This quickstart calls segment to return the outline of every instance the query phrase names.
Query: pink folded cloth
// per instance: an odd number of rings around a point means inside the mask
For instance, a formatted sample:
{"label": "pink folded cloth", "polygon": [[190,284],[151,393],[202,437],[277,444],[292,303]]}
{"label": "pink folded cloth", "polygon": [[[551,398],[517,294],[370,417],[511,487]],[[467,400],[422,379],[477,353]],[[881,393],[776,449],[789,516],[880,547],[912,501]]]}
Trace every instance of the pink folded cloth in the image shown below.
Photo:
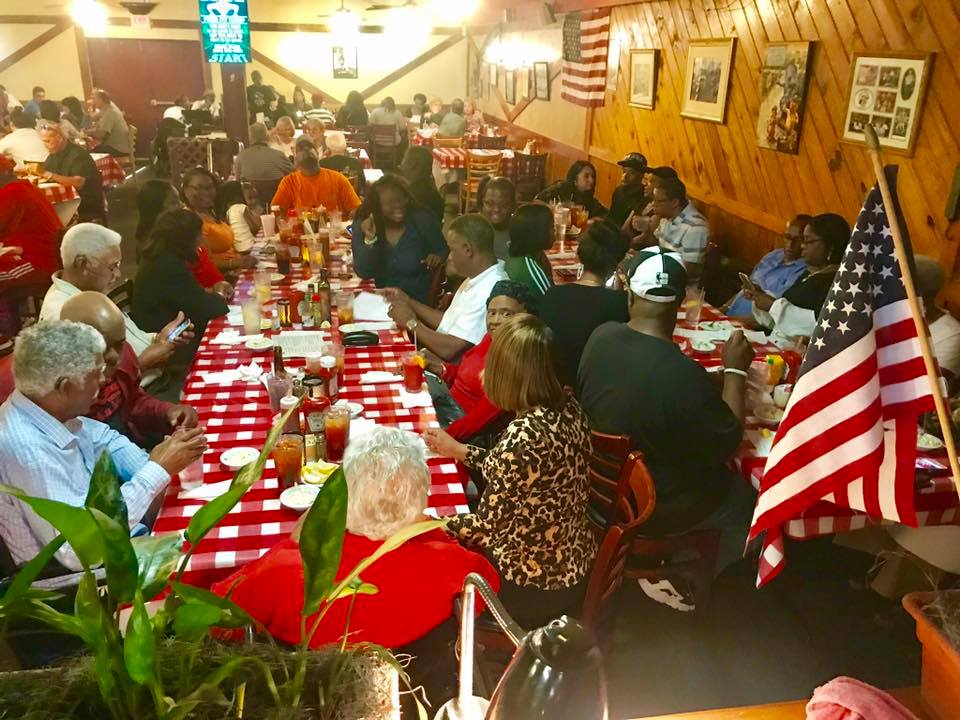
{"label": "pink folded cloth", "polygon": [[919,720],[916,716],[886,692],[853,678],[841,676],[834,679],[816,689],[806,708],[806,720]]}

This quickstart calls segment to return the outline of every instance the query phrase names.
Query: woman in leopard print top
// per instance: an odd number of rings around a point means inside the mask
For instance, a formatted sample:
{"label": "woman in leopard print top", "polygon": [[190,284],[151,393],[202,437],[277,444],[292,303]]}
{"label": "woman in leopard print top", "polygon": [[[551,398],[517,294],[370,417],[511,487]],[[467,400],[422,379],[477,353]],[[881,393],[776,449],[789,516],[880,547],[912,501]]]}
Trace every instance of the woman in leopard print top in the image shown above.
{"label": "woman in leopard print top", "polygon": [[503,577],[502,600],[521,625],[544,621],[566,611],[578,610],[596,551],[596,541],[586,515],[588,496],[588,461],[591,450],[590,433],[586,418],[576,400],[563,391],[551,363],[549,333],[542,321],[529,315],[517,315],[495,331],[485,370],[484,390],[495,405],[518,414],[491,451],[459,443],[440,430],[426,430],[423,435],[430,449],[482,470],[487,485],[476,512],[450,519],[448,528],[466,544],[484,549]]}

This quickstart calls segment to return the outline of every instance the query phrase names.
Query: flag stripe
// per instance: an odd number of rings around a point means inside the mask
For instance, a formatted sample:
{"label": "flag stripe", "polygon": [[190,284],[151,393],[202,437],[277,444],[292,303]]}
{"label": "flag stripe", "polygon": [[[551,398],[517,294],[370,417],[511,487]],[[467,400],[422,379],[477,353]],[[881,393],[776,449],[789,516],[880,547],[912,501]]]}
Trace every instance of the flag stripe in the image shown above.
{"label": "flag stripe", "polygon": [[564,18],[563,29],[564,52],[561,68],[561,97],[569,102],[588,107],[603,106],[605,98],[610,19],[609,8],[570,14]]}

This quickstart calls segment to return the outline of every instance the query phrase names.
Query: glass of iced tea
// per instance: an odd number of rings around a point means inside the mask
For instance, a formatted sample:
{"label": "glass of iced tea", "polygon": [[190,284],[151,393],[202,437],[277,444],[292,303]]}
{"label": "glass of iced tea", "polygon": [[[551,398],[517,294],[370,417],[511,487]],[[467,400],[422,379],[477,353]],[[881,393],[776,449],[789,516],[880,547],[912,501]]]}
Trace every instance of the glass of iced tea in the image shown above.
{"label": "glass of iced tea", "polygon": [[285,489],[294,485],[299,481],[300,473],[303,463],[303,437],[295,434],[283,434],[274,446],[272,453],[276,468],[280,486]]}
{"label": "glass of iced tea", "polygon": [[414,393],[421,391],[424,379],[425,358],[417,352],[406,352],[401,357],[401,362],[403,374],[404,388],[407,392]]}
{"label": "glass of iced tea", "polygon": [[338,319],[341,325],[354,322],[354,296],[352,292],[339,292],[335,294],[334,303],[337,307]]}
{"label": "glass of iced tea", "polygon": [[349,441],[350,411],[347,406],[332,406],[327,412],[325,418],[325,432],[327,461],[335,463],[342,462],[345,449]]}

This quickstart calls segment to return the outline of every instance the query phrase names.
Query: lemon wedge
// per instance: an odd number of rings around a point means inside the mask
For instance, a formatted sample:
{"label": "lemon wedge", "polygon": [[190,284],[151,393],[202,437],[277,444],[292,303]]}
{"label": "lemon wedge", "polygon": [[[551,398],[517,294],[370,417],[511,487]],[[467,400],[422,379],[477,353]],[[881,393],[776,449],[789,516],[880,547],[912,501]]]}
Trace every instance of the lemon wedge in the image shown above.
{"label": "lemon wedge", "polygon": [[339,467],[337,464],[318,461],[305,464],[301,470],[301,481],[305,483],[318,485],[324,483],[335,470]]}

